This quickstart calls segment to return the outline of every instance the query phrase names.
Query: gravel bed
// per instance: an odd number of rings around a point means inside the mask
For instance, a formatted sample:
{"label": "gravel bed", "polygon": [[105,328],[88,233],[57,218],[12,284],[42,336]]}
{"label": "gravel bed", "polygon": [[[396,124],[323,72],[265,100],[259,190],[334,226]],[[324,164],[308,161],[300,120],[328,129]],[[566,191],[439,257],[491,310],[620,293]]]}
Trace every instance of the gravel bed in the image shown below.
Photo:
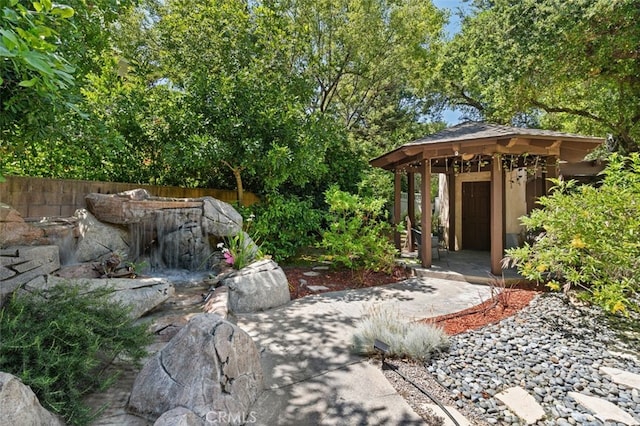
{"label": "gravel bed", "polygon": [[[600,367],[614,367],[640,375],[639,352],[624,343],[603,322],[596,309],[581,305],[563,295],[555,293],[544,293],[536,298],[525,308],[512,317],[503,320],[499,323],[451,337],[451,348],[423,365],[414,361],[388,360],[403,374],[438,400],[441,404],[454,406],[475,426],[493,425],[521,425],[526,424],[493,396],[509,387],[520,386],[529,392],[545,410],[546,416],[535,425],[553,425],[622,426],[622,423],[602,422],[567,395],[572,391],[605,399],[615,404],[640,421],[640,392],[614,383],[599,371]],[[431,400],[393,371],[385,369],[385,376],[408,403],[430,426],[439,426],[443,421],[424,405],[431,404]]]}
{"label": "gravel bed", "polygon": [[[449,391],[440,385],[430,373],[426,371],[424,365],[415,361],[405,360],[389,360],[388,363],[396,367],[398,371],[432,396],[441,404],[447,406],[456,406],[456,402]],[[430,398],[426,396],[412,384],[390,369],[383,370],[386,377],[396,390],[412,408],[416,413],[424,419],[426,424],[430,426],[442,426],[444,423],[444,419],[438,416],[430,409],[425,404],[435,404]],[[460,412],[475,426],[485,426],[489,424],[482,420],[480,415],[472,410],[470,404],[466,404],[455,408]]]}
{"label": "gravel bed", "polygon": [[[615,384],[608,377],[599,372],[600,367],[612,367],[640,374],[640,364],[636,358],[623,353],[633,353],[599,318],[596,309],[572,303],[566,295],[545,293],[535,298],[528,307],[499,323],[451,337],[451,349],[426,363],[426,369],[438,383],[448,390],[448,396],[463,413],[471,411],[479,418],[490,424],[513,425],[524,424],[500,401],[493,396],[508,387],[520,386],[535,398],[547,414],[537,425],[589,425],[598,426],[604,424],[567,395],[572,391],[605,399],[615,404],[640,421],[640,395],[638,390]],[[606,426],[618,425],[607,421]]]}

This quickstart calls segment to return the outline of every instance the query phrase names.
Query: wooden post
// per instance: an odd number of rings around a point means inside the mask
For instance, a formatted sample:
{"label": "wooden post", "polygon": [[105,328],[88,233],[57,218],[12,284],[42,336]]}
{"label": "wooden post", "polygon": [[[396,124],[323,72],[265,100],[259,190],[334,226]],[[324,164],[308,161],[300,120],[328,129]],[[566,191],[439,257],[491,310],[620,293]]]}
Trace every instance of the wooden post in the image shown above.
{"label": "wooden post", "polygon": [[430,192],[431,182],[431,162],[428,158],[421,161],[421,176],[422,180],[421,185],[421,250],[422,255],[421,262],[423,267],[428,268],[432,266],[431,228],[431,218],[432,214],[431,209],[431,196]]}
{"label": "wooden post", "polygon": [[550,190],[555,184],[549,181],[550,178],[557,179],[559,175],[558,166],[558,158],[554,156],[551,156],[546,158],[546,171],[544,174],[544,181],[545,195],[550,195]]}
{"label": "wooden post", "polygon": [[397,250],[402,250],[401,241],[401,236],[396,227],[400,224],[401,218],[401,182],[402,172],[399,170],[395,170],[394,175],[394,209],[393,213],[394,235],[394,243]]}
{"label": "wooden post", "polygon": [[408,200],[407,213],[412,225],[416,224],[415,215],[415,175],[412,171],[407,173],[408,183]]}
{"label": "wooden post", "polygon": [[456,192],[455,173],[451,172],[447,175],[448,183],[448,187],[449,195],[448,199],[449,207],[449,217],[448,246],[449,250],[455,251],[459,250],[458,243],[456,240],[456,211],[457,207],[456,202]]}
{"label": "wooden post", "polygon": [[502,275],[502,269],[501,262],[504,252],[504,245],[503,241],[504,235],[504,209],[503,205],[504,193],[504,177],[500,157],[495,156],[492,158],[491,181],[491,228],[490,232],[491,240],[491,273],[497,276]]}

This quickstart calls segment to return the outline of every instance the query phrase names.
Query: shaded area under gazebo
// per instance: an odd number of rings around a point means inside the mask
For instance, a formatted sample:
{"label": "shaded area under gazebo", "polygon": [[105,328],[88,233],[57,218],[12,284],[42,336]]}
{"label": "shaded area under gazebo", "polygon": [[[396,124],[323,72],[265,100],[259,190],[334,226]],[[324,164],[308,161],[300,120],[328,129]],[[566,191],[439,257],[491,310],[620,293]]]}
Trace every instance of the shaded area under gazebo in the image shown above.
{"label": "shaded area under gazebo", "polygon": [[[416,209],[415,200],[416,174],[421,175],[420,228],[427,231],[420,234],[420,260],[423,267],[431,268],[433,251],[431,240],[432,218],[432,201],[430,192],[432,173],[440,173],[440,205],[444,207],[440,220],[443,230],[442,237],[451,251],[466,249],[488,250],[490,254],[490,272],[496,275],[501,274],[506,238],[510,236],[510,245],[517,237],[517,218],[535,208],[535,199],[548,193],[553,184],[548,180],[563,175],[596,174],[602,169],[595,163],[582,161],[587,154],[605,141],[601,138],[536,129],[519,128],[478,122],[466,122],[406,144],[370,161],[370,165],[394,172],[394,225],[401,222],[401,191],[402,179],[406,174],[408,191],[407,214],[411,224],[416,224]],[[401,235],[396,231],[395,246],[401,250]],[[508,226],[512,232],[506,232]]]}

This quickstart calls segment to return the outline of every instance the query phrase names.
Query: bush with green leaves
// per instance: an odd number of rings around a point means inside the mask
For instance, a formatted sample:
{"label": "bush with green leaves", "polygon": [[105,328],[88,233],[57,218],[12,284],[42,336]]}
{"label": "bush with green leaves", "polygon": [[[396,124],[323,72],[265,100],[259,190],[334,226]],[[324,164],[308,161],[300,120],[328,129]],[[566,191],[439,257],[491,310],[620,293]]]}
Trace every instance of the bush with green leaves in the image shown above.
{"label": "bush with green leaves", "polygon": [[406,357],[422,361],[428,360],[434,353],[442,351],[449,347],[449,338],[442,328],[429,324],[414,322],[409,322],[401,317],[396,311],[378,306],[370,307],[358,325],[352,339],[354,352],[371,356],[374,352],[373,344],[376,339],[389,345],[388,356],[399,357]]}
{"label": "bush with green leaves", "polygon": [[311,198],[301,198],[294,196],[287,197],[277,194],[273,194],[268,196],[265,202],[242,210],[245,217],[250,213],[254,214],[253,229],[255,234],[259,236],[261,247],[264,253],[271,255],[276,261],[282,261],[295,256],[300,249],[312,245],[317,242],[324,214],[322,210],[314,208]]}
{"label": "bush with green leaves", "polygon": [[82,402],[83,397],[92,392],[105,390],[116,380],[116,375],[105,371],[106,364],[117,356],[124,356],[138,363],[146,353],[145,346],[152,341],[145,324],[134,325],[127,308],[108,300],[111,289],[102,289],[88,292],[79,285],[60,284],[45,292],[13,296],[0,310],[0,371],[11,373],[19,378],[34,391],[43,406],[54,413],[62,416],[67,424],[79,425],[88,423],[96,414]]}
{"label": "bush with green leaves", "polygon": [[506,260],[515,265],[524,277],[539,282],[546,282],[549,287],[556,290],[575,287],[587,290],[583,297],[613,313],[619,312],[628,313],[629,309],[638,310],[637,300],[640,287],[640,157],[637,153],[627,157],[613,155],[605,171],[602,183],[599,187],[586,185],[578,186],[575,181],[564,182],[556,181],[557,186],[551,194],[540,199],[543,208],[532,211],[530,215],[521,219],[527,230],[540,232],[532,243],[527,243],[522,247],[508,250]]}
{"label": "bush with green leaves", "polygon": [[325,200],[329,206],[328,221],[328,228],[323,232],[320,246],[326,249],[331,260],[352,270],[365,269],[365,270],[390,272],[393,268],[397,251],[390,240],[392,229],[391,225],[386,220],[384,207],[385,203],[383,199],[371,197],[363,197],[343,191],[333,185],[325,193]]}

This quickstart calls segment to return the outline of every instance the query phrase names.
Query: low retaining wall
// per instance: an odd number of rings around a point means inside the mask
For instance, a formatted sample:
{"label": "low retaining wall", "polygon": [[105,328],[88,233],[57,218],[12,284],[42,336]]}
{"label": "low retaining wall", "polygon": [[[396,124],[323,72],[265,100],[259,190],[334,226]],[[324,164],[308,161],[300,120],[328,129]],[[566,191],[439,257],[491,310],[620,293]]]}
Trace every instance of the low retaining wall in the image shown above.
{"label": "low retaining wall", "polygon": [[[237,191],[227,190],[196,188],[183,188],[179,187],[107,182],[10,176],[5,176],[6,182],[0,183],[0,202],[10,205],[19,212],[23,218],[62,217],[72,216],[77,209],[86,208],[85,196],[90,193],[113,194],[137,188],[146,189],[152,196],[178,198],[196,198],[208,196],[233,204],[237,199]],[[247,206],[258,202],[259,198],[253,193],[245,192],[243,204]]]}

